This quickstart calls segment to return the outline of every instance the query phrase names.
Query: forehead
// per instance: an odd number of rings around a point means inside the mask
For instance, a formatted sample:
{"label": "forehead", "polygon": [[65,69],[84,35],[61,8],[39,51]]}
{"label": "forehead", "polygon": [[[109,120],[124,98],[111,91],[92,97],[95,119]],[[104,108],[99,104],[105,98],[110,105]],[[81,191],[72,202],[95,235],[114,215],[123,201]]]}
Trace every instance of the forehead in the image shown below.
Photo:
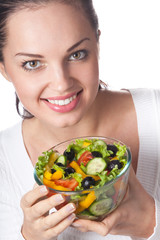
{"label": "forehead", "polygon": [[78,9],[70,5],[66,5],[57,3],[51,3],[36,9],[26,9],[20,10],[14,14],[10,16],[7,26],[8,34],[8,45],[14,47],[17,51],[21,48],[25,50],[32,51],[32,47],[36,52],[36,48],[45,48],[54,44],[55,47],[60,45],[65,47],[69,46],[73,43],[81,38],[86,37],[90,35],[90,37],[94,35],[94,32],[88,20],[84,14],[82,10],[78,10]]}

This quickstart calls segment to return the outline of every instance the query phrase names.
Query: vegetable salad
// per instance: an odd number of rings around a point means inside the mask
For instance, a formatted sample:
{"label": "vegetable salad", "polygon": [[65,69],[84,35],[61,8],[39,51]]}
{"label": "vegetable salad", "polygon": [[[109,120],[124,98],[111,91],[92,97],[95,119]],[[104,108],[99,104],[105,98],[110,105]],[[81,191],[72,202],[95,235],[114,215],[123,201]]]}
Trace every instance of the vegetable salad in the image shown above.
{"label": "vegetable salad", "polygon": [[43,153],[39,158],[35,168],[36,170],[36,174],[43,184],[54,190],[64,191],[63,192],[75,191],[78,193],[70,196],[70,201],[75,201],[77,205],[77,210],[76,212],[79,217],[96,220],[108,212],[113,208],[115,195],[117,194],[114,186],[105,189],[104,185],[117,177],[123,169],[127,163],[126,150],[126,146],[117,143],[111,144],[106,144],[106,142],[97,138],[93,138],[91,139],[77,139],[73,142],[69,144],[63,153],[60,153],[52,149]]}

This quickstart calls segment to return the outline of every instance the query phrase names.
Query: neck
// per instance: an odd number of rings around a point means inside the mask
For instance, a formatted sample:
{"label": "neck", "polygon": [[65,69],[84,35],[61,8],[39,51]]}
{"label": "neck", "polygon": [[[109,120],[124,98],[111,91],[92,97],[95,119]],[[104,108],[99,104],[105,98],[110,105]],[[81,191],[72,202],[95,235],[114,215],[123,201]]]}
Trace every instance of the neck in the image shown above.
{"label": "neck", "polygon": [[97,128],[98,124],[98,119],[96,118],[90,113],[91,114],[87,114],[83,119],[73,126],[71,126],[63,128],[56,128],[48,126],[47,127],[44,123],[37,121],[36,125],[37,127],[36,132],[40,132],[39,133],[42,137],[42,139],[46,139],[48,142],[48,144],[53,145],[53,142],[57,144],[68,139],[82,136],[86,136],[93,135],[95,132]]}

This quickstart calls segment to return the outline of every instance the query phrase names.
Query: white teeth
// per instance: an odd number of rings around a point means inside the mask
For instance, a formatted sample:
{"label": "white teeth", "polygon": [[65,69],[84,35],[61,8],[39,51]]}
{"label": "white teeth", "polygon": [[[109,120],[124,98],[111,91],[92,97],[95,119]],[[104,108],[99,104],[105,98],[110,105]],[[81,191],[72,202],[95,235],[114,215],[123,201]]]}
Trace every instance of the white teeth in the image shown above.
{"label": "white teeth", "polygon": [[63,100],[59,100],[58,104],[60,105],[64,105],[64,101]]}
{"label": "white teeth", "polygon": [[65,106],[66,105],[70,103],[70,99],[65,99],[64,104],[65,102]]}
{"label": "white teeth", "polygon": [[51,100],[47,99],[48,101],[49,102],[53,104],[60,105],[61,106],[66,105],[73,101],[76,97],[78,95],[75,95],[71,97],[64,100]]}

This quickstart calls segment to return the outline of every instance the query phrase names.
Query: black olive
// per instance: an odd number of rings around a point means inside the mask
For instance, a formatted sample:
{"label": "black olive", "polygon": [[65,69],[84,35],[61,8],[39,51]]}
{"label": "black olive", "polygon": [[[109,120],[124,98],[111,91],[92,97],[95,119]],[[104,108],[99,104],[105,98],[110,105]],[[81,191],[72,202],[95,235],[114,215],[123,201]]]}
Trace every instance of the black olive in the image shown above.
{"label": "black olive", "polygon": [[60,162],[54,163],[58,166],[63,167],[65,166]]}
{"label": "black olive", "polygon": [[120,160],[113,160],[109,162],[107,166],[107,170],[110,171],[114,168],[115,168],[115,165],[117,165],[119,170],[120,169],[122,168],[122,163],[118,161]]}
{"label": "black olive", "polygon": [[52,174],[56,172],[56,170],[55,169],[51,169],[51,172]]}
{"label": "black olive", "polygon": [[91,152],[94,158],[95,157],[102,157],[102,154],[101,153],[97,151],[92,151],[94,152]]}
{"label": "black olive", "polygon": [[70,162],[74,159],[75,155],[75,153],[73,149],[71,148],[69,152],[66,150],[64,151],[63,155],[66,156],[68,161]]}
{"label": "black olive", "polygon": [[91,187],[89,186],[94,186],[95,185],[95,181],[94,178],[90,177],[87,177],[83,179],[81,183],[81,184],[84,189],[88,189]]}
{"label": "black olive", "polygon": [[110,150],[114,153],[110,154],[110,157],[114,157],[116,154],[118,150],[118,148],[114,145],[108,144],[107,146],[107,150]]}
{"label": "black olive", "polygon": [[75,171],[72,167],[68,167],[64,170],[65,172],[64,176],[65,174],[65,177],[72,173],[76,172]]}

